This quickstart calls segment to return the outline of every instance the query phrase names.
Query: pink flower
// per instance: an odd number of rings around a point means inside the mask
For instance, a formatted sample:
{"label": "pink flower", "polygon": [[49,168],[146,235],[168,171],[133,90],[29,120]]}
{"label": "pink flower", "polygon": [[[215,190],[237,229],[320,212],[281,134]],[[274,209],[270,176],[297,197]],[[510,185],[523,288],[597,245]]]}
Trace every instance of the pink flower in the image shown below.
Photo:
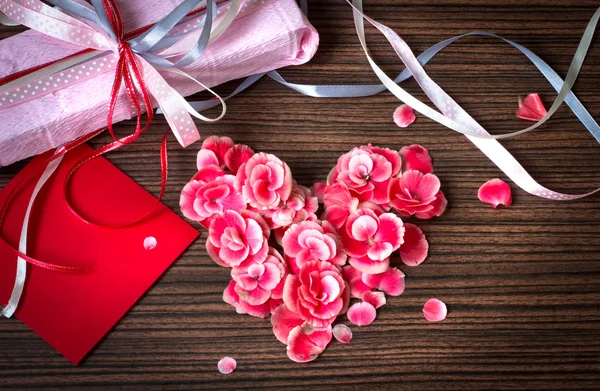
{"label": "pink flower", "polygon": [[180,198],[180,205],[183,215],[191,220],[202,221],[216,214],[221,214],[226,210],[231,210],[239,212],[247,206],[239,193],[235,191],[234,186],[235,177],[231,175],[225,175],[203,185],[201,181],[193,180],[186,185],[183,189]]}
{"label": "pink flower", "polygon": [[211,222],[209,229],[209,235],[207,241],[207,252],[216,263],[222,266],[230,267],[239,266],[245,262],[250,263],[254,261],[262,262],[266,257],[269,249],[267,241],[268,233],[266,236],[258,221],[255,218],[245,217],[234,211],[226,211],[221,215],[215,216]]}
{"label": "pink flower", "polygon": [[409,266],[418,266],[424,261],[428,253],[429,245],[421,229],[415,225],[407,223],[403,226],[405,227],[404,242],[400,248],[400,257],[403,263]]}
{"label": "pink flower", "polygon": [[277,209],[267,212],[267,215],[272,222],[271,228],[285,227],[295,223],[307,220],[310,217],[315,217],[314,215],[318,208],[318,201],[316,197],[312,197],[310,189],[300,185],[294,184],[291,191],[289,198],[283,202]]}
{"label": "pink flower", "polygon": [[410,170],[403,173],[401,177],[395,178],[391,181],[389,187],[390,203],[401,215],[409,216],[418,213],[424,213],[430,211],[434,208],[433,203],[440,188],[440,181],[434,174],[424,174],[415,170]]}
{"label": "pink flower", "polygon": [[519,107],[516,112],[517,117],[526,120],[537,122],[543,118],[547,113],[547,112],[538,94],[534,93],[535,94],[529,94],[522,102],[519,97]]}
{"label": "pink flower", "polygon": [[401,159],[399,153],[385,148],[374,147],[370,145],[354,149],[340,157],[337,164],[329,174],[327,184],[331,185],[337,182],[342,182],[346,184],[352,196],[357,198],[361,201],[372,201],[379,204],[384,204],[390,201],[387,190],[390,179],[399,174],[401,167]]}
{"label": "pink flower", "polygon": [[287,201],[290,195],[292,187],[292,179],[291,172],[288,165],[272,154],[256,153],[245,163],[241,165],[236,177],[236,189],[242,192],[245,201],[258,210],[276,209],[283,202]]}
{"label": "pink flower", "polygon": [[500,206],[509,207],[512,203],[512,195],[510,186],[505,182],[497,178],[488,181],[481,186],[478,191],[478,197],[481,201],[489,204],[496,208]]}
{"label": "pink flower", "polygon": [[350,297],[350,292],[338,268],[329,262],[311,261],[302,265],[297,275],[291,274],[287,276],[284,287],[283,300],[288,309],[298,314],[305,321],[313,327],[322,328],[330,326],[338,315],[346,311]]}
{"label": "pink flower", "polygon": [[431,158],[428,151],[422,145],[414,144],[409,146],[403,147],[400,151],[404,165],[404,171],[415,170],[422,172],[424,174],[428,174],[433,173],[433,166]]}
{"label": "pink flower", "polygon": [[241,299],[236,290],[237,284],[235,281],[231,281],[224,291],[223,296],[223,301],[233,306],[238,314],[247,314],[255,317],[264,318],[268,317],[275,309],[283,303],[281,299],[270,298],[266,303],[259,305],[252,305]]}
{"label": "pink flower", "polygon": [[344,227],[341,231],[342,244],[345,252],[351,257],[349,261],[354,268],[365,273],[381,273],[387,271],[391,253],[399,248],[403,241],[404,230],[402,220],[392,213],[384,213],[379,216],[371,209],[364,208],[358,210],[349,216]]}
{"label": "pink flower", "polygon": [[293,225],[285,232],[282,241],[285,256],[289,263],[292,270],[296,273],[307,263],[313,261],[326,261],[338,266],[342,266],[346,263],[347,257],[343,251],[337,239],[337,236],[333,227],[326,222],[321,224],[315,221],[304,221]]}
{"label": "pink flower", "polygon": [[286,273],[286,269],[284,261],[280,254],[274,248],[269,248],[269,254],[265,260],[261,261],[257,260],[246,267],[234,267],[231,272],[231,276],[236,283],[235,290],[240,299],[251,305],[256,306],[266,303],[271,297],[276,288],[281,285],[280,291],[272,296],[276,299],[281,298],[283,286],[282,280]]}
{"label": "pink flower", "polygon": [[199,170],[209,165],[215,165],[223,169],[228,168],[232,174],[236,174],[240,166],[248,160],[255,154],[247,145],[239,144],[234,145],[233,140],[228,137],[209,136],[202,144],[202,149],[198,152],[197,161],[197,166]]}
{"label": "pink flower", "polygon": [[415,121],[416,117],[412,108],[406,104],[402,104],[394,111],[393,118],[396,125],[402,128],[406,128]]}

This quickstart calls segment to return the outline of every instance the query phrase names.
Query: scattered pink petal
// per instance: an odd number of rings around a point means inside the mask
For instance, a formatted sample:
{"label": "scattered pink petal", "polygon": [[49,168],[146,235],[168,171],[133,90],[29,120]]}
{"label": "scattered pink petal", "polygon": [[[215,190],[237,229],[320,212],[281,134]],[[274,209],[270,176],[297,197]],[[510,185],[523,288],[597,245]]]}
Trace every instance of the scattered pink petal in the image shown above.
{"label": "scattered pink petal", "polygon": [[435,322],[441,321],[445,319],[447,315],[447,308],[444,302],[434,298],[432,298],[426,302],[423,308],[423,312],[425,317],[428,321]]}
{"label": "scattered pink petal", "polygon": [[368,286],[384,292],[392,296],[398,296],[403,293],[405,288],[404,273],[396,268],[389,268],[386,272],[375,274],[368,274],[364,273],[362,276],[362,281]]}
{"label": "scattered pink petal", "polygon": [[297,326],[289,332],[287,351],[288,357],[292,360],[299,363],[312,361],[318,357],[325,349],[332,339],[332,330],[331,326],[321,329],[317,329],[307,324],[302,324],[304,325]]}
{"label": "scattered pink petal", "polygon": [[371,304],[367,302],[362,302],[353,304],[347,311],[347,315],[350,322],[358,326],[366,326],[371,324],[375,319],[376,315],[376,311],[375,307]]}
{"label": "scattered pink petal", "polygon": [[510,186],[505,182],[500,179],[496,178],[488,181],[480,187],[478,193],[478,197],[481,201],[489,204],[496,208],[501,205],[505,207],[509,207],[512,203],[512,199],[511,190]]}
{"label": "scattered pink petal", "polygon": [[396,125],[402,128],[406,128],[407,127],[414,122],[416,118],[412,108],[405,103],[394,110],[393,118]]}
{"label": "scattered pink petal", "polygon": [[414,224],[406,223],[404,225],[405,228],[404,241],[400,248],[400,255],[402,262],[409,266],[418,266],[426,259],[428,252],[429,245],[421,229]]}
{"label": "scattered pink petal", "polygon": [[223,357],[218,363],[218,368],[220,373],[225,374],[229,374],[233,372],[236,368],[237,365],[236,360],[230,357]]}
{"label": "scattered pink petal", "polygon": [[363,301],[371,304],[377,309],[381,307],[386,304],[386,298],[384,292],[379,292],[367,291],[362,294],[362,297],[361,297]]}
{"label": "scattered pink petal", "polygon": [[547,113],[547,112],[538,94],[534,93],[535,94],[529,94],[522,102],[519,97],[519,107],[516,112],[517,117],[522,119],[531,121],[536,122],[542,119]]}
{"label": "scattered pink petal", "polygon": [[424,174],[433,173],[433,166],[431,158],[427,149],[422,146],[417,144],[412,145],[403,147],[400,151],[403,161],[404,167],[404,171],[415,170],[422,172]]}
{"label": "scattered pink petal", "polygon": [[336,339],[338,341],[345,344],[351,343],[350,342],[352,338],[352,332],[350,328],[344,324],[337,324],[337,325],[333,327],[333,335]]}
{"label": "scattered pink petal", "polygon": [[144,239],[143,245],[146,250],[150,250],[154,249],[157,245],[157,241],[155,237],[151,236],[149,236]]}

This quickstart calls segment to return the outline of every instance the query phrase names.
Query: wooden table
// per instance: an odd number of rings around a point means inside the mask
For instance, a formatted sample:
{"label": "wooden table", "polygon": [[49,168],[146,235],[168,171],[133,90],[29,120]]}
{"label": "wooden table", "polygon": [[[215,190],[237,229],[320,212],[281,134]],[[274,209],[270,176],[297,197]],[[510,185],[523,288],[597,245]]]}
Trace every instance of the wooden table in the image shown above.
{"label": "wooden table", "polygon": [[[205,253],[204,240],[199,238],[77,368],[17,320],[0,320],[0,388],[211,389],[405,389],[409,390],[526,389],[600,389],[600,205],[598,195],[575,202],[552,202],[531,196],[513,185],[514,206],[497,211],[478,201],[477,190],[484,181],[504,175],[465,138],[421,116],[408,129],[400,129],[392,123],[392,113],[399,103],[389,92],[365,99],[316,99],[302,96],[266,78],[228,103],[228,116],[217,124],[201,126],[203,135],[226,135],[259,151],[273,152],[289,163],[298,182],[305,185],[324,179],[340,154],[368,142],[392,148],[419,142],[431,151],[450,206],[442,217],[420,224],[430,241],[430,256],[420,268],[399,267],[406,273],[407,289],[401,297],[391,298],[370,327],[355,328],[351,345],[333,344],[314,362],[299,365],[286,358],[285,347],[273,337],[270,321],[239,315],[220,298],[229,278],[229,271],[215,265]],[[424,1],[367,0],[366,13],[397,31],[417,53],[442,39],[474,30],[488,30],[518,42],[536,52],[564,77],[584,29],[600,2],[583,0]],[[450,46],[426,67],[433,78],[492,133],[504,133],[529,125],[514,116],[518,96],[537,91],[548,106],[557,94],[523,55],[498,40],[472,36]],[[600,185],[600,150],[596,142],[564,105],[541,130],[502,142],[542,184],[559,191],[583,192]],[[307,65],[281,71],[290,80],[302,83],[376,83],[358,43],[349,6],[342,1],[321,0],[310,3],[310,19],[322,35],[318,55]],[[156,195],[158,188],[158,145],[167,123],[160,116],[145,136],[132,147],[108,155],[108,159]],[[600,40],[595,39],[574,91],[596,118],[600,116]],[[173,142],[170,149],[170,181],[165,203],[178,213],[179,191],[195,172],[195,148],[181,149]],[[403,70],[400,62],[384,39],[369,27],[368,40],[378,62],[391,75]],[[422,317],[422,305],[432,296],[446,301],[450,313],[443,323],[429,323]],[[238,359],[238,370],[227,377],[217,372],[216,362],[226,354]],[[23,166],[24,162],[0,170],[0,186],[4,186]],[[424,97],[413,80],[402,85],[420,98]],[[1,28],[0,38],[16,33],[18,28]],[[90,143],[97,147],[109,141],[105,134]],[[132,121],[119,124],[120,133],[132,130]],[[217,89],[227,94],[236,84],[230,83]]]}

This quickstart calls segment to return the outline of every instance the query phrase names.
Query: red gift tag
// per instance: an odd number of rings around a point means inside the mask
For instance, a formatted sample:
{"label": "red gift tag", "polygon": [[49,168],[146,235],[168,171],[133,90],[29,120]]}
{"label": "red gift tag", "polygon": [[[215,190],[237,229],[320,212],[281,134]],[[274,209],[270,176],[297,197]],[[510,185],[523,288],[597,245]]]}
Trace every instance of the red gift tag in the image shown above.
{"label": "red gift tag", "polygon": [[[27,254],[42,261],[63,266],[85,267],[88,271],[83,274],[72,274],[46,270],[29,264],[24,292],[15,316],[76,365],[100,340],[176,259],[198,236],[199,232],[162,204],[158,205],[150,216],[136,224],[122,228],[104,228],[86,223],[69,209],[65,200],[64,181],[73,165],[92,149],[84,144],[67,154],[53,176],[48,181],[38,196],[31,215]],[[102,156],[83,165],[72,177],[69,188],[69,200],[81,215],[99,224],[113,225],[124,224],[143,216],[155,203],[155,198]],[[12,202],[2,229],[2,235],[16,248],[18,243],[24,215],[36,180],[20,191]],[[5,244],[0,242],[0,302],[5,305],[9,300],[15,280],[17,257]],[[17,178],[33,170],[41,170],[46,154],[32,160],[0,194],[0,204],[6,200],[8,190],[14,186]]]}

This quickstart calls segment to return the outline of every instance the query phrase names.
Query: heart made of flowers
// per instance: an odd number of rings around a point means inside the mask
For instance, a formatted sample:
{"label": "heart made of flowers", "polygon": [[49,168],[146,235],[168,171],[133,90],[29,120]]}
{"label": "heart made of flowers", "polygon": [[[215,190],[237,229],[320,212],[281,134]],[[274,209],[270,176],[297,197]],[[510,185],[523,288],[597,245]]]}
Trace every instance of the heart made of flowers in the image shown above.
{"label": "heart made of flowers", "polygon": [[[392,265],[398,257],[407,266],[417,266],[425,260],[429,245],[421,229],[402,220],[413,216],[420,220],[439,216],[445,211],[447,202],[440,188],[440,181],[433,173],[433,164],[428,151],[420,145],[405,146],[398,151],[369,145],[358,147],[341,156],[325,182],[314,184],[311,189],[296,183],[287,164],[274,155],[261,152],[255,153],[248,145],[235,144],[231,138],[211,136],[205,140],[197,158],[198,171],[182,191],[180,199],[181,210],[185,217],[199,223],[208,230],[206,248],[209,255],[218,265],[230,268],[232,280],[223,292],[223,300],[234,307],[238,313],[263,318],[270,316],[276,338],[287,346],[288,357],[297,362],[313,361],[322,352],[334,337],[347,344],[353,336],[349,328],[341,324],[331,327],[344,313],[355,326],[366,326],[374,321],[377,309],[386,303],[385,295],[398,296],[404,291],[404,273]],[[323,209],[318,218],[320,203]]]}

